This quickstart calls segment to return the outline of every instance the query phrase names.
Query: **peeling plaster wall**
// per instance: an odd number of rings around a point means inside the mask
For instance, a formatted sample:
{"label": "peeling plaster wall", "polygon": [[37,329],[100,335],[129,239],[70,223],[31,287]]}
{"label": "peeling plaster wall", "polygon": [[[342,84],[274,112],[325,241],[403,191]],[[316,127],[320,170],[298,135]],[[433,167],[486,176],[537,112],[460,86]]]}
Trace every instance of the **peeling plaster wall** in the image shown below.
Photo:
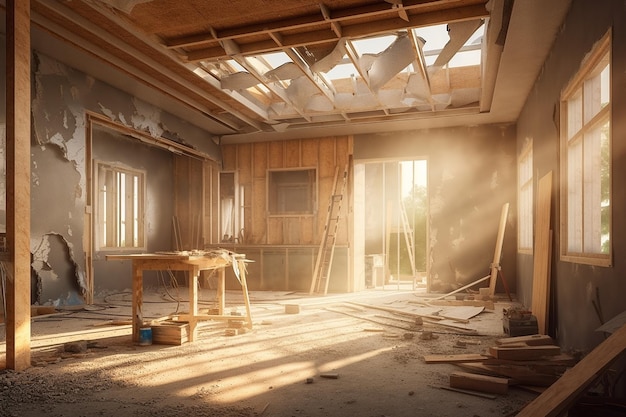
{"label": "peeling plaster wall", "polygon": [[[220,150],[206,132],[159,109],[35,51],[33,55],[32,151],[31,214],[31,249],[39,255],[32,264],[37,276],[55,276],[43,283],[40,302],[71,303],[81,302],[86,286],[83,240],[86,199],[85,144],[86,111],[104,115],[114,121],[156,137],[161,136],[192,146],[220,161]],[[51,235],[56,242],[65,247],[69,257],[68,261],[72,268],[63,267],[59,270],[54,270],[46,248],[51,242]],[[171,196],[163,197],[171,200]]]}
{"label": "peeling plaster wall", "polygon": [[[552,170],[554,186],[551,227],[554,232],[551,266],[550,334],[558,338],[560,346],[567,350],[589,351],[603,339],[602,334],[594,331],[601,324],[592,304],[599,289],[601,307],[605,321],[625,310],[623,296],[626,292],[626,218],[623,214],[626,210],[626,197],[624,182],[626,175],[626,120],[623,116],[626,112],[626,6],[623,0],[608,0],[600,2],[574,0],[553,48],[519,118],[517,135],[519,152],[527,139],[533,139],[533,152],[535,181]],[[558,105],[561,91],[580,68],[580,63],[593,46],[612,26],[613,30],[612,64],[612,199],[611,204],[613,212],[612,223],[613,267],[599,267],[560,261],[560,244],[559,157]],[[532,304],[533,255],[518,254],[518,296],[527,307]]]}
{"label": "peeling plaster wall", "polygon": [[[111,130],[98,128],[94,131],[92,148],[94,160],[110,163],[145,172],[147,185],[145,207],[145,232],[148,252],[165,251],[172,250],[172,219],[174,212],[174,163],[172,154],[159,148],[146,146],[139,141],[127,137]],[[105,255],[121,252],[101,251],[95,251],[93,260],[94,272],[94,289],[96,295],[102,294],[112,291],[120,291],[129,289],[131,285],[131,263],[127,261],[106,261]],[[158,285],[158,275],[156,271],[145,271],[144,276],[144,285],[154,287]]]}
{"label": "peeling plaster wall", "polygon": [[[395,158],[403,160],[412,159],[428,159],[428,168],[430,253],[432,289],[445,292],[488,275],[493,259],[501,210],[504,203],[510,203],[501,266],[510,288],[515,288],[516,197],[515,130],[513,126],[485,126],[481,127],[465,127],[372,135],[354,136],[354,155],[355,163]],[[376,201],[376,195],[370,195],[365,201]],[[500,281],[497,291],[504,292]]]}

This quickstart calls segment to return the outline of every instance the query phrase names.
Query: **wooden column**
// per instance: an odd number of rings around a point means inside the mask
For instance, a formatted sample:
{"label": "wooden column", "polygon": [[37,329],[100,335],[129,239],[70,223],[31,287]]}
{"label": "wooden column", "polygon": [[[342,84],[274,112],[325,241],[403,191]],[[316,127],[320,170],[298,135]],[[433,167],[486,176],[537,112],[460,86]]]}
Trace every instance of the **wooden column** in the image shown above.
{"label": "wooden column", "polygon": [[6,149],[7,223],[6,227],[9,256],[7,280],[6,363],[8,369],[21,370],[30,367],[30,304],[30,138],[31,89],[30,46],[30,0],[6,0],[6,116],[7,128]]}

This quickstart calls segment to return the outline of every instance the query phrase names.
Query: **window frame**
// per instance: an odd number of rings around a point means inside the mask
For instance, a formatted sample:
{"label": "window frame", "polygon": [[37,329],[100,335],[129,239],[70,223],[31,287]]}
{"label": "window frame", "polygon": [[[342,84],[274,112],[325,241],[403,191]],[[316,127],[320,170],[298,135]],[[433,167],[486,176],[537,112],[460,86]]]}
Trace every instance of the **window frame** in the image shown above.
{"label": "window frame", "polygon": [[[146,250],[147,244],[147,240],[145,222],[147,194],[147,175],[146,171],[126,166],[118,163],[114,163],[98,160],[94,160],[94,174],[96,190],[95,197],[95,206],[96,210],[95,217],[95,250],[100,251],[141,251]],[[139,181],[137,195],[132,197],[140,199],[136,204],[132,205],[130,209],[125,210],[126,212],[138,210],[137,214],[131,214],[131,219],[137,218],[136,226],[133,226],[133,231],[129,233],[132,240],[137,240],[136,244],[121,246],[119,238],[120,222],[120,217],[118,213],[120,209],[120,202],[118,198],[117,189],[113,190],[116,200],[108,205],[103,197],[102,186],[106,180],[102,175],[105,170],[111,172],[117,179],[119,174],[131,175],[139,177]],[[106,231],[113,231],[115,234],[112,239],[107,242],[103,242],[103,235],[106,236],[105,232],[106,222],[103,218],[104,206],[105,204],[114,211],[112,221],[116,224],[113,226],[109,226]],[[111,245],[111,241],[115,241],[115,245]],[[128,231],[125,236],[130,236]],[[117,184],[113,186],[117,188]]]}
{"label": "window frame", "polygon": [[533,148],[533,140],[531,138],[526,141],[518,158],[518,236],[517,243],[518,253],[532,254],[534,247],[534,171]]}
{"label": "window frame", "polygon": [[[594,46],[575,76],[562,92],[560,100],[560,144],[561,180],[560,207],[561,211],[560,234],[560,257],[561,261],[590,265],[608,267],[612,266],[612,242],[613,236],[612,223],[612,142],[613,138],[612,103],[613,99],[611,74],[613,69],[611,48],[612,42],[610,29]],[[590,163],[590,158],[585,158],[584,150],[581,150],[581,173],[580,222],[581,229],[579,239],[582,250],[576,251],[570,250],[569,224],[570,218],[573,214],[569,206],[570,189],[569,184],[569,174],[570,144],[577,142],[584,147],[585,135],[604,124],[608,124],[608,183],[608,253],[601,253],[593,252],[585,248],[584,230],[589,227],[585,222],[586,218],[584,211],[586,198],[585,193],[585,183],[586,179],[584,165]],[[597,71],[600,65],[606,58],[608,62],[608,103],[588,118],[585,115],[585,82],[592,79],[602,73]],[[581,103],[580,126],[573,135],[570,131],[568,102],[578,94],[582,94]],[[599,225],[603,224],[601,207],[594,219],[600,216]]]}
{"label": "window frame", "polygon": [[[315,215],[317,211],[317,203],[319,196],[318,186],[319,182],[318,175],[318,171],[317,167],[296,167],[292,168],[267,169],[267,189],[266,198],[267,204],[266,208],[269,217],[310,217]],[[309,192],[311,193],[310,202],[310,209],[302,211],[272,211],[273,192],[272,189],[272,173],[277,172],[283,173],[288,172],[294,172],[298,171],[313,171],[312,182],[309,187]]]}

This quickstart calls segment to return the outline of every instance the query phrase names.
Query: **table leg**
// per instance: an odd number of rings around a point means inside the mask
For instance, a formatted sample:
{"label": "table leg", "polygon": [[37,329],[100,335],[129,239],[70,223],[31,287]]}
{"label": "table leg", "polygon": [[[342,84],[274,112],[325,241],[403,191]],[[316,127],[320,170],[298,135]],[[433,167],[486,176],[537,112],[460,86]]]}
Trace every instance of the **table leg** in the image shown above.
{"label": "table leg", "polygon": [[252,321],[250,303],[247,285],[246,276],[246,266],[244,261],[235,261],[238,262],[238,266],[240,273],[240,277],[242,289],[246,311],[247,323],[247,327],[252,330]]}
{"label": "table leg", "polygon": [[225,308],[225,267],[219,267],[219,274],[217,291],[216,295],[218,307],[218,314],[223,316]]}
{"label": "table leg", "polygon": [[132,284],[133,288],[132,299],[132,339],[134,343],[139,343],[140,328],[143,326],[142,303],[143,293],[143,269],[134,261],[132,267],[133,279]]}
{"label": "table leg", "polygon": [[191,266],[189,270],[190,277],[189,286],[189,341],[192,342],[195,340],[197,335],[196,332],[198,309],[198,294],[197,287],[198,289],[199,270],[198,266]]}

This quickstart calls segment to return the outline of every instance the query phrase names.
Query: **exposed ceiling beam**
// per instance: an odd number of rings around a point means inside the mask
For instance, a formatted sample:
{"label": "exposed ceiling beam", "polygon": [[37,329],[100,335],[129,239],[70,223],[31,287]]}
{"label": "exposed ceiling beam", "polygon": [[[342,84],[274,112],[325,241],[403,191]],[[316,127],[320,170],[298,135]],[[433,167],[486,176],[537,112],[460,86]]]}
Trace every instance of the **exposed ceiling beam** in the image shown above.
{"label": "exposed ceiling beam", "polygon": [[[187,52],[181,51],[188,61],[228,59],[228,54],[218,43],[226,39],[236,42],[241,53],[248,55],[278,51],[285,47],[293,48],[308,45],[338,42],[339,36],[326,24],[322,26],[317,23],[309,26],[310,30],[293,34],[284,34],[291,26],[270,29],[266,26],[256,32],[251,28],[249,32],[244,29],[240,33],[227,35],[219,31],[215,32],[216,38],[210,33],[203,35],[194,36],[182,41],[166,41],[166,45],[170,48],[180,48],[192,42],[198,46],[200,36],[205,40],[201,43],[207,43],[207,47]],[[341,26],[342,37],[352,39],[410,28],[420,27],[447,22],[453,22],[483,18],[488,16],[487,10],[483,4],[479,4],[452,9],[433,11],[409,16],[408,22],[398,18],[394,15],[386,19]],[[250,42],[244,42],[253,35],[263,35],[266,39]],[[280,46],[275,40],[278,36],[281,40]]]}

